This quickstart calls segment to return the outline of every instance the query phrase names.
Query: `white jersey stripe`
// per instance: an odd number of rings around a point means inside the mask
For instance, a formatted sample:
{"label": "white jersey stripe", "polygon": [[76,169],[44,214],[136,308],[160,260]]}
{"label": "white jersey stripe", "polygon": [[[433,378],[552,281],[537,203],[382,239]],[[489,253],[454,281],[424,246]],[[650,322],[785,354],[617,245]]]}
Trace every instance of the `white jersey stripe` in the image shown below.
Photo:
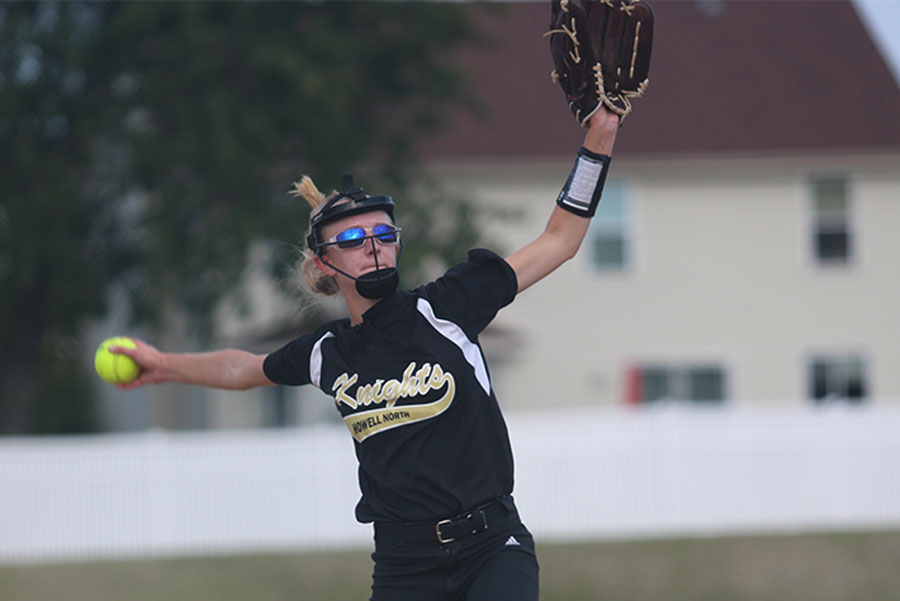
{"label": "white jersey stripe", "polygon": [[417,310],[435,330],[460,348],[466,360],[474,369],[476,378],[486,394],[490,394],[491,388],[484,358],[478,346],[470,341],[460,326],[448,320],[441,319],[436,316],[430,303],[422,297],[417,300]]}
{"label": "white jersey stripe", "polygon": [[334,336],[333,332],[328,332],[316,341],[310,354],[309,365],[310,380],[313,385],[321,389],[322,356],[321,347],[322,343],[327,339]]}

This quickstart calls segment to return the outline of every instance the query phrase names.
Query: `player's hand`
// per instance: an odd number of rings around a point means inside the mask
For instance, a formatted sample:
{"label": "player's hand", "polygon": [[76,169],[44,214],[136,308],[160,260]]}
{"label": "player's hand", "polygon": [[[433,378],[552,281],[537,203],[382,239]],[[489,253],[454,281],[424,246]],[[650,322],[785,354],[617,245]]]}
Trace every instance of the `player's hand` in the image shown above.
{"label": "player's hand", "polygon": [[153,346],[137,338],[129,337],[137,347],[133,349],[127,347],[113,346],[109,348],[110,352],[126,355],[135,360],[141,369],[137,378],[129,382],[116,384],[119,389],[126,390],[134,389],[147,384],[154,384],[166,381],[163,376],[165,364],[165,355]]}
{"label": "player's hand", "polygon": [[620,117],[604,108],[600,108],[591,118],[588,125],[588,131],[585,137],[584,147],[593,152],[611,157],[620,122]]}

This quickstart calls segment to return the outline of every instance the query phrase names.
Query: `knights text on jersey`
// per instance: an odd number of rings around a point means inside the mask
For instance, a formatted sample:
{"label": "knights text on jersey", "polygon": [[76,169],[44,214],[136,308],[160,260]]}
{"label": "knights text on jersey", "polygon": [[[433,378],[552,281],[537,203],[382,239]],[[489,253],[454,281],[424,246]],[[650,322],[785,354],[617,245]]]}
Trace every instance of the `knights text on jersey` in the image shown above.
{"label": "knights text on jersey", "polygon": [[288,385],[313,384],[332,397],[355,442],[362,496],[356,511],[358,521],[414,522],[445,518],[513,491],[513,461],[507,432],[477,337],[501,308],[512,301],[518,288],[514,271],[501,257],[487,250],[472,250],[467,261],[451,268],[444,276],[415,290],[399,292],[381,301],[364,314],[362,323],[352,327],[347,319],[327,323],[312,334],[294,340],[265,358],[264,371],[273,382]]}

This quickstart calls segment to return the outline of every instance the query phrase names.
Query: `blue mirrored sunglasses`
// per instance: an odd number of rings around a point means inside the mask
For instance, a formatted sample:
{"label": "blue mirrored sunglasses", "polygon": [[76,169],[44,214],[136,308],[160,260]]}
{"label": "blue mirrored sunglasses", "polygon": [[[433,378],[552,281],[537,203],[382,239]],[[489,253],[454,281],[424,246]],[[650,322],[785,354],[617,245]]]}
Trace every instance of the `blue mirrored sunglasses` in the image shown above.
{"label": "blue mirrored sunglasses", "polygon": [[372,227],[372,234],[367,235],[366,230],[360,227],[354,227],[343,231],[330,238],[324,245],[336,245],[340,248],[344,249],[356,247],[360,246],[366,239],[373,238],[383,244],[396,244],[399,240],[400,228],[390,224],[380,224]]}

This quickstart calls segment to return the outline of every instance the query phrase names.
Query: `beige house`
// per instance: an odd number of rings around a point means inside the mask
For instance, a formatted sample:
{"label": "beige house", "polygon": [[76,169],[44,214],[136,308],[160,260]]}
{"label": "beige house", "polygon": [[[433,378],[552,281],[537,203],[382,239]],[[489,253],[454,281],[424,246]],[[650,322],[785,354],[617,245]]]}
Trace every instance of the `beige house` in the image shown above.
{"label": "beige house", "polygon": [[[522,294],[493,324],[515,343],[498,346],[499,364],[493,373],[501,397],[509,406],[594,405],[673,399],[743,403],[798,403],[825,396],[900,398],[900,372],[892,367],[900,360],[900,275],[897,268],[900,249],[895,232],[900,220],[900,180],[898,156],[862,155],[851,157],[737,157],[616,161],[602,208],[579,255],[548,280]],[[462,165],[444,169],[488,202],[523,208],[527,216],[523,223],[497,224],[492,230],[508,249],[524,243],[543,225],[566,163],[507,165],[502,169]],[[492,337],[484,341],[490,354]]]}
{"label": "beige house", "polygon": [[[781,2],[776,20],[762,2],[654,2],[657,24],[649,91],[623,125],[601,208],[579,257],[502,311],[485,341],[500,398],[509,407],[612,405],[668,400],[738,404],[807,404],[844,400],[885,404],[900,401],[900,198],[900,90],[849,2]],[[543,45],[535,42],[545,27],[545,6],[528,3],[511,5],[501,29],[511,35],[472,62],[482,76],[476,85],[490,110],[488,119],[460,118],[452,135],[430,144],[431,165],[443,180],[489,205],[523,210],[522,222],[491,224],[492,239],[512,250],[540,231],[573,160],[582,133],[565,112],[559,90],[542,82],[552,67]]]}
{"label": "beige house", "polygon": [[[503,310],[482,337],[500,402],[509,409],[675,402],[797,406],[841,400],[877,404],[900,403],[900,91],[849,0],[780,3],[776,20],[765,2],[657,1],[654,52],[648,93],[622,127],[602,205],[579,256]],[[552,67],[544,33],[549,19],[546,3],[496,4],[488,9],[486,30],[496,32],[489,47],[466,53],[484,109],[482,116],[455,115],[447,134],[422,144],[422,155],[431,172],[450,189],[468,194],[484,207],[517,209],[522,219],[489,222],[484,246],[508,253],[541,231],[583,135],[548,76]],[[247,427],[337,419],[329,399],[311,387],[228,393],[162,387],[153,391],[146,421],[171,426]],[[267,282],[256,283],[256,304],[261,320],[285,310]],[[239,341],[249,324],[235,324],[225,334]]]}

